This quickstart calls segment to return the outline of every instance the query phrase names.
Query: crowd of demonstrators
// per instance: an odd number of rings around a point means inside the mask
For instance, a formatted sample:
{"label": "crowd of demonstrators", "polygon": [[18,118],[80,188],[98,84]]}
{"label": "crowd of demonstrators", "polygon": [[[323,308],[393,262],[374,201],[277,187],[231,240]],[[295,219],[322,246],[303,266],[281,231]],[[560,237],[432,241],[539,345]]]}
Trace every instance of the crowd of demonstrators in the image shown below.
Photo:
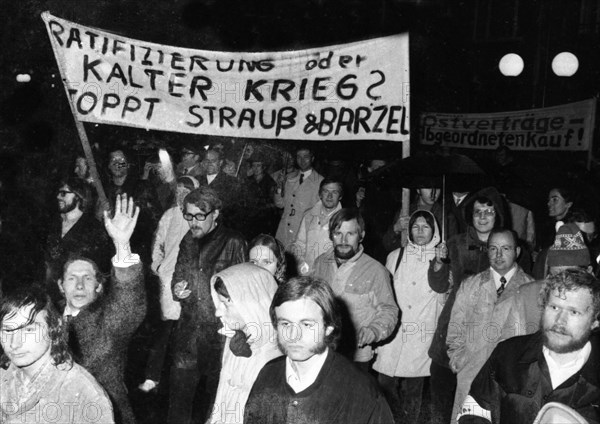
{"label": "crowd of demonstrators", "polygon": [[[62,330],[74,361],[53,358],[40,376],[67,382],[74,375],[86,383],[85,396],[96,396],[101,405],[103,389],[113,408],[115,422],[184,424],[194,422],[286,422],[293,403],[296,417],[334,422],[439,423],[464,422],[497,417],[505,405],[493,406],[506,381],[494,381],[501,389],[483,393],[481,379],[493,380],[509,338],[523,334],[537,333],[525,342],[537,349],[556,349],[547,338],[574,335],[569,323],[543,328],[547,315],[564,305],[538,297],[551,279],[571,268],[598,275],[600,247],[595,210],[570,191],[557,186],[549,191],[547,211],[534,225],[531,203],[512,203],[510,184],[476,190],[449,186],[444,201],[441,189],[428,179],[415,190],[408,217],[400,214],[399,190],[380,177],[390,164],[383,160],[368,160],[359,174],[349,164],[323,157],[318,164],[312,147],[299,146],[293,156],[287,153],[282,169],[270,174],[276,161],[250,145],[240,160],[226,161],[227,152],[220,143],[205,147],[184,145],[175,169],[168,169],[159,153],[143,158],[144,168],[137,174],[133,159],[122,147],[108,151],[106,199],[97,198],[84,157],[77,158],[70,176],[56,185],[57,215],[38,242],[43,249],[47,275],[36,277],[59,311],[63,311]],[[19,349],[5,348],[10,382],[10,390],[20,390],[14,377],[29,375],[18,365]],[[0,203],[0,249],[10,258],[14,229],[6,226],[6,204]],[[55,326],[41,321],[49,307],[41,305],[17,326]],[[1,266],[0,282],[10,293],[19,285],[10,266]],[[42,388],[26,405],[42,405],[57,394]],[[546,358],[539,368],[553,376],[565,372]],[[11,300],[6,306],[13,326],[12,313],[32,303]],[[554,358],[587,360],[589,349],[576,346],[577,355]],[[166,410],[145,415],[145,408],[157,409],[156,396],[166,399]],[[146,369],[136,374],[128,349]],[[570,405],[587,416],[589,401]],[[531,411],[541,409],[546,400],[536,399]],[[486,415],[466,413],[469,405]],[[0,185],[0,195],[6,199],[6,186]],[[502,172],[513,170],[508,161]],[[21,419],[13,413],[6,421]]]}

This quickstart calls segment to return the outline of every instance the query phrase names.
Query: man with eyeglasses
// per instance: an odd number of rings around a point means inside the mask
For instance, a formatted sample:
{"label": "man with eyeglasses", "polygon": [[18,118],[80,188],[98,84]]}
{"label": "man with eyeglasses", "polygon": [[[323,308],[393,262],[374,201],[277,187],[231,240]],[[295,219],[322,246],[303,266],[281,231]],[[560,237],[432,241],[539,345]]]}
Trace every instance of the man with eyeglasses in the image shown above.
{"label": "man with eyeglasses", "polygon": [[180,152],[180,161],[176,168],[176,174],[178,177],[183,176],[190,176],[196,178],[198,178],[206,173],[202,165],[200,148],[190,145],[183,147]]}
{"label": "man with eyeglasses", "polygon": [[[456,417],[468,393],[471,383],[498,343],[508,338],[523,334],[524,330],[523,318],[514,307],[513,297],[519,295],[519,287],[532,280],[515,261],[521,252],[516,233],[509,229],[497,229],[490,232],[487,242],[487,251],[490,267],[482,272],[465,279],[458,290],[451,314],[446,341],[451,368],[457,375],[457,386],[451,422],[456,422]],[[485,215],[492,215],[493,209],[481,209],[476,212],[485,219]]]}
{"label": "man with eyeglasses", "polygon": [[167,422],[171,424],[187,424],[191,422],[203,422],[208,418],[215,397],[219,379],[224,338],[217,332],[220,326],[220,321],[215,315],[215,309],[210,290],[210,280],[213,275],[230,266],[247,261],[247,244],[241,234],[222,225],[222,202],[215,190],[205,187],[201,187],[190,192],[184,200],[183,215],[190,228],[180,244],[180,249],[172,280],[173,299],[181,303],[181,313],[173,337],[173,361],[170,378],[170,398]]}
{"label": "man with eyeglasses", "polygon": [[108,272],[110,268],[110,258],[114,251],[107,234],[102,225],[89,211],[91,196],[90,187],[82,180],[75,178],[70,178],[61,182],[56,198],[60,218],[52,223],[44,249],[46,270],[47,287],[53,301],[58,302],[62,297],[59,292],[56,283],[58,279],[62,276],[63,266],[66,260],[71,256],[77,255],[89,258],[95,262],[102,272]]}

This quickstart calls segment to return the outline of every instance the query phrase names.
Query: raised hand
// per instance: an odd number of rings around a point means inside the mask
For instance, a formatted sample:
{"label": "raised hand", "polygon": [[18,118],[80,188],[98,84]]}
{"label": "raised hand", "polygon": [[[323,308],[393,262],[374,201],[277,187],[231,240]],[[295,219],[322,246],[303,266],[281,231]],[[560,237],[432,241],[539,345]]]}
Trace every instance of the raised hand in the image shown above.
{"label": "raised hand", "polygon": [[448,249],[446,245],[447,244],[443,242],[439,244],[438,244],[435,249],[436,257],[436,261],[439,262],[444,262],[448,257]]}
{"label": "raised hand", "polygon": [[123,193],[122,195],[117,195],[114,215],[111,219],[107,211],[104,211],[104,221],[105,227],[109,235],[115,244],[119,246],[128,245],[132,234],[135,228],[139,214],[139,207],[135,206],[133,198],[127,198],[127,194]]}

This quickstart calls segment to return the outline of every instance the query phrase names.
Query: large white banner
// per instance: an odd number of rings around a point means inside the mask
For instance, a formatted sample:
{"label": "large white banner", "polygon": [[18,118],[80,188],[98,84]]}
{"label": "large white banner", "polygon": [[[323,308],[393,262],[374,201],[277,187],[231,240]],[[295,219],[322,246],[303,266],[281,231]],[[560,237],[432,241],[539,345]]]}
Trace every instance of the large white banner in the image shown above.
{"label": "large white banner", "polygon": [[589,150],[593,137],[595,117],[596,98],[584,101],[552,107],[536,109],[485,114],[468,114],[422,113],[420,117],[421,144],[478,149],[494,149],[503,145],[515,150],[544,151],[548,150],[585,151]]}
{"label": "large white banner", "polygon": [[77,117],[81,121],[189,133],[276,139],[331,140],[380,140],[409,141],[409,81],[408,34],[403,34],[348,44],[296,51],[248,53],[195,50],[156,44],[122,37],[97,29],[76,24],[44,12],[43,17],[62,77]]}

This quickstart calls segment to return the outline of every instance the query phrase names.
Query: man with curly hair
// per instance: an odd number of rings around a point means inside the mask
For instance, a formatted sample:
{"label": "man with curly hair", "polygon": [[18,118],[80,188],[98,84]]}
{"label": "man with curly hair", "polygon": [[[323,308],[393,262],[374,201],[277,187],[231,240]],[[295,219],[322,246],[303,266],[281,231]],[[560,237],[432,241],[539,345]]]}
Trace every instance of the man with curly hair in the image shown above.
{"label": "man with curly hair", "polygon": [[597,331],[600,326],[600,281],[584,269],[568,269],[548,277],[541,293],[541,301],[543,309],[539,331],[534,334],[512,338],[499,344],[472,384],[470,392],[459,413],[459,424],[507,423],[516,424],[532,423],[537,413],[548,403],[557,402],[572,408],[590,423],[600,423],[598,404],[600,397],[599,369],[600,359],[600,340]]}

